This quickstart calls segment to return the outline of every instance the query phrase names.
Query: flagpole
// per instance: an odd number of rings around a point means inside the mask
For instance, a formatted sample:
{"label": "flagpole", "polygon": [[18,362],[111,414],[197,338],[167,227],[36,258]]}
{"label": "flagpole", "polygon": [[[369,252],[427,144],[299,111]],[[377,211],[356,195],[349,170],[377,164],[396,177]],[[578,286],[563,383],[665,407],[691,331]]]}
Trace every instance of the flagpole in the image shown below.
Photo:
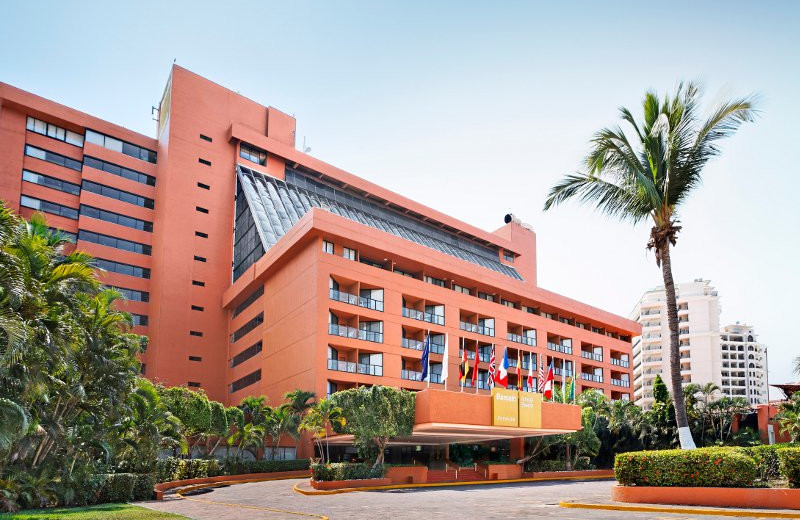
{"label": "flagpole", "polygon": [[460,337],[461,354],[461,358],[462,362],[466,357],[467,361],[466,366],[461,369],[465,371],[463,376],[459,382],[460,388],[460,392],[463,393],[463,388],[466,383],[466,377],[468,366],[468,357],[464,348],[463,337]]}
{"label": "flagpole", "polygon": [[427,339],[429,347],[429,351],[427,360],[427,372],[426,370],[427,378],[427,388],[431,387],[430,386],[431,373],[430,372],[430,344],[431,346],[430,337],[430,329],[428,329],[427,334]]}

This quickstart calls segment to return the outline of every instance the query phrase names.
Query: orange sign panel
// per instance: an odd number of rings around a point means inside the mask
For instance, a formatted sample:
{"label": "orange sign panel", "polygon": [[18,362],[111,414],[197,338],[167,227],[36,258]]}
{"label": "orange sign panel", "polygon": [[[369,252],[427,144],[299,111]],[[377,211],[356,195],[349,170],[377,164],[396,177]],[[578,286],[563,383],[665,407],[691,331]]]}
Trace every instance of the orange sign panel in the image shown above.
{"label": "orange sign panel", "polygon": [[542,426],[542,394],[538,393],[524,392],[519,392],[519,427],[540,429]]}
{"label": "orange sign panel", "polygon": [[496,426],[511,427],[515,427],[519,426],[519,396],[517,390],[512,390],[492,388],[492,425]]}

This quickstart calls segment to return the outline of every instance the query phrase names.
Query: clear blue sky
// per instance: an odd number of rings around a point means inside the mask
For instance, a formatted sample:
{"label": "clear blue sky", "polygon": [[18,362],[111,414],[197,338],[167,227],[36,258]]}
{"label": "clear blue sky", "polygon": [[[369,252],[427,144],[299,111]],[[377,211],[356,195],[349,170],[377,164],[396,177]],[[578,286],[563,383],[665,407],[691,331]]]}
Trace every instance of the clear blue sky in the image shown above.
{"label": "clear blue sky", "polygon": [[159,101],[172,61],[263,103],[296,115],[300,143],[304,135],[315,156],[490,231],[500,226],[504,214],[512,210],[538,232],[540,285],[626,316],[644,290],[661,283],[660,272],[645,248],[649,227],[616,223],[572,204],[544,215],[541,208],[548,188],[562,175],[577,169],[593,131],[616,122],[619,105],[636,108],[646,89],[671,90],[679,79],[698,79],[705,85],[707,100],[760,92],[762,116],[724,145],[724,156],[708,166],[704,183],[681,212],[683,230],[672,260],[677,281],[709,277],[722,295],[722,322],[752,322],[769,348],[770,382],[791,380],[790,359],[800,353],[793,325],[798,318],[800,210],[797,166],[800,72],[800,5],[796,2],[505,2],[263,2],[5,2],[0,20],[0,80],[144,133],[155,135],[149,108]]}

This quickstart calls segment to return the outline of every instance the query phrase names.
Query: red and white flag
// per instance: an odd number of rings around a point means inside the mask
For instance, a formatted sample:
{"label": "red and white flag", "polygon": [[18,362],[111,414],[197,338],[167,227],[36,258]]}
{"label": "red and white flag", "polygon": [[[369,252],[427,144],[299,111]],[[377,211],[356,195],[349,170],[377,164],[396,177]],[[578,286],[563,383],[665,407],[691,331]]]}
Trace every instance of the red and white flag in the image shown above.
{"label": "red and white flag", "polygon": [[543,355],[541,361],[540,359],[537,380],[537,389],[539,393],[542,393],[544,389],[545,378],[544,367],[544,363],[546,360]]}
{"label": "red and white flag", "polygon": [[490,390],[494,388],[495,380],[496,365],[495,348],[493,344],[492,346],[489,365],[489,370],[487,376],[487,384]]}
{"label": "red and white flag", "polygon": [[529,392],[534,392],[533,383],[533,354],[532,351],[529,355],[529,369],[527,379],[527,387]]}
{"label": "red and white flag", "polygon": [[544,389],[544,399],[552,399],[553,394],[554,376],[554,370],[552,361],[551,359],[551,363],[548,369],[548,372],[545,380]]}

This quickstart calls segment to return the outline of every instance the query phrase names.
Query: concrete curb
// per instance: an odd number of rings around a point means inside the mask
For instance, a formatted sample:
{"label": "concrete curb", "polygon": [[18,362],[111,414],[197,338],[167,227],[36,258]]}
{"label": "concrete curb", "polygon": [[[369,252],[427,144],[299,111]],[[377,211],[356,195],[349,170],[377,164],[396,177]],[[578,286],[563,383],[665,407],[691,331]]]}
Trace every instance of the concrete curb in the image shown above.
{"label": "concrete curb", "polygon": [[643,505],[635,506],[611,504],[600,504],[573,502],[562,502],[559,503],[559,507],[566,508],[589,509],[628,512],[665,513],[698,515],[719,516],[747,517],[762,518],[785,518],[796,519],[800,518],[800,512],[796,513],[789,513],[773,511],[733,509],[713,508],[678,506],[671,507],[667,506],[653,506]]}

